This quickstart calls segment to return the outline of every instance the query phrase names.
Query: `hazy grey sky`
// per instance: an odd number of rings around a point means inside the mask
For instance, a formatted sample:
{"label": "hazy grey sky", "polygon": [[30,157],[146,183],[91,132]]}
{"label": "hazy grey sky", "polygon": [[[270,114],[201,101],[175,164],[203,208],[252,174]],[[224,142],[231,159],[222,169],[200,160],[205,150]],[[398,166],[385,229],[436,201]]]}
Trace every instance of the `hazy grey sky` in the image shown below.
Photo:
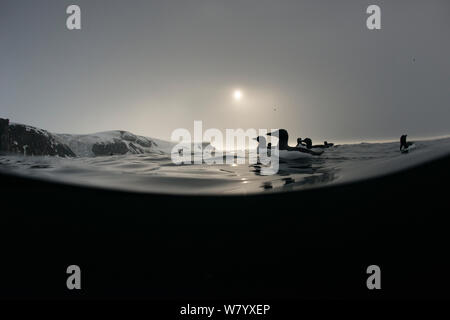
{"label": "hazy grey sky", "polygon": [[[122,128],[138,134],[168,139],[173,130],[181,127],[192,129],[194,120],[203,120],[205,128],[287,128],[292,139],[309,136],[315,140],[361,140],[397,137],[406,131],[411,137],[450,134],[450,0],[364,1],[286,0],[194,0],[172,1],[100,0],[42,1],[0,0],[0,117],[9,117],[12,121],[32,124],[54,132],[87,133]],[[66,7],[71,4],[80,5],[82,12],[82,31],[66,30]],[[371,4],[380,5],[382,12],[382,30],[371,31],[366,28],[366,8]],[[239,104],[231,98],[234,88],[240,88],[244,95]]]}

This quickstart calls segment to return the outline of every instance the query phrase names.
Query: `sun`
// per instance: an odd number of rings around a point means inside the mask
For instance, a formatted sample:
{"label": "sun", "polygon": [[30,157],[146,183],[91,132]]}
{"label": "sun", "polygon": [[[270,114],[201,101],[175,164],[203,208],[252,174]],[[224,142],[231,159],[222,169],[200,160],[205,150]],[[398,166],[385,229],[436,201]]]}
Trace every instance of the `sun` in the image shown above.
{"label": "sun", "polygon": [[238,101],[242,99],[242,92],[240,90],[236,90],[233,92],[233,96],[234,100]]}

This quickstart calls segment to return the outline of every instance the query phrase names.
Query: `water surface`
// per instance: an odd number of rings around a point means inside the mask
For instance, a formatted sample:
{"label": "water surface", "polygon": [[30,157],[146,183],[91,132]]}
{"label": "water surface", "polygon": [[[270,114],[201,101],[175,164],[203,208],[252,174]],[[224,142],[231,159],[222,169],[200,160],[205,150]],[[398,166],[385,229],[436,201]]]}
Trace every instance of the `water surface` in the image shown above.
{"label": "water surface", "polygon": [[0,155],[0,171],[24,176],[72,184],[140,192],[184,194],[247,194],[292,191],[366,179],[405,169],[445,155],[450,154],[450,138],[442,139],[416,142],[416,149],[407,154],[400,154],[398,143],[365,143],[339,146],[327,149],[320,157],[289,161],[281,161],[278,173],[273,175],[267,175],[261,170],[264,166],[252,164],[193,165],[174,165],[168,155],[157,153],[149,153],[136,155],[66,158],[43,156]]}

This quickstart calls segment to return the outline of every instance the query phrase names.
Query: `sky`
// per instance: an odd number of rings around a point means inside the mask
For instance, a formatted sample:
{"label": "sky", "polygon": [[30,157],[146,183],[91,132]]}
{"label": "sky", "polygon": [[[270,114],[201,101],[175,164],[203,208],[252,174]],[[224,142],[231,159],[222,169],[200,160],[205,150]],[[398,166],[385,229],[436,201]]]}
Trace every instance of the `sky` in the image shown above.
{"label": "sky", "polygon": [[[336,0],[223,0],[143,1],[137,0],[39,0],[1,0],[0,5],[0,117],[61,133],[89,133],[119,129],[168,140],[173,130],[183,128],[193,131],[194,120],[202,120],[204,128],[287,129],[293,142],[298,137],[311,137],[313,142],[330,141],[364,141],[397,138],[405,132],[411,137],[428,137],[450,134],[450,0],[398,0],[394,1]],[[82,30],[69,31],[66,27],[66,8],[71,4],[80,5]],[[368,30],[366,26],[367,8],[371,3],[381,7],[381,30]],[[237,102],[233,97],[233,91],[240,89],[243,97]]]}

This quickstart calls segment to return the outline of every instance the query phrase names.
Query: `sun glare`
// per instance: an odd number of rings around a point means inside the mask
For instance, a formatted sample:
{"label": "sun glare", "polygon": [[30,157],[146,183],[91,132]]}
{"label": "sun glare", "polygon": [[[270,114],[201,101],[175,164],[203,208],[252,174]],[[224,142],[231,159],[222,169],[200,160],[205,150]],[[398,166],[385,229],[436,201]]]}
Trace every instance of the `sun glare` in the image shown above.
{"label": "sun glare", "polygon": [[242,96],[242,92],[239,90],[235,90],[233,94],[234,100],[238,101],[241,100]]}

